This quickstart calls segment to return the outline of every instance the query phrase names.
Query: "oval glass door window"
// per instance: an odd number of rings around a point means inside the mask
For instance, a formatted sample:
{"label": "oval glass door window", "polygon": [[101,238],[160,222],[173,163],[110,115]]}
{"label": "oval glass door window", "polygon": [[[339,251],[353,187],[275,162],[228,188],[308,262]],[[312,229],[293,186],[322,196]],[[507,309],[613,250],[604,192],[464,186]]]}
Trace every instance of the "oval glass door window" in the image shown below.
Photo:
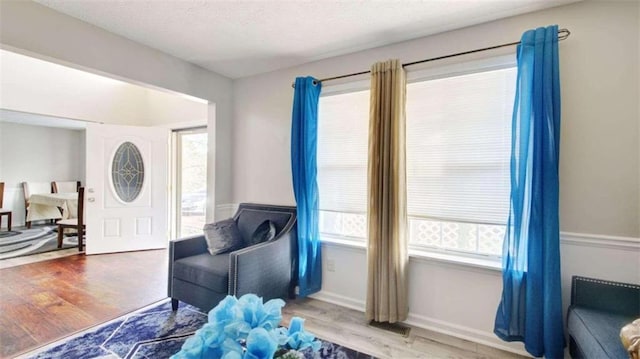
{"label": "oval glass door window", "polygon": [[144,180],[144,165],[141,153],[137,147],[132,142],[124,142],[117,149],[112,162],[112,174],[111,174],[113,186],[118,197],[124,202],[128,203],[134,201],[141,192]]}

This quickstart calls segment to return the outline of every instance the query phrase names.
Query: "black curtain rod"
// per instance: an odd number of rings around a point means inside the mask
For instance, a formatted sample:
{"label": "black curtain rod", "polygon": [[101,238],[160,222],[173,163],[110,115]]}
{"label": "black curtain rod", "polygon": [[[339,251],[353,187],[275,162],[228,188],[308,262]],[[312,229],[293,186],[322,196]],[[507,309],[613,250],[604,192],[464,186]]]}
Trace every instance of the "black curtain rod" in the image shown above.
{"label": "black curtain rod", "polygon": [[[497,49],[499,48],[517,45],[521,43],[519,40],[515,42],[508,43],[472,50],[446,55],[436,57],[402,64],[403,67],[434,61],[470,54],[480,52]],[[344,78],[355,76],[362,75],[370,73],[369,69],[368,71],[364,71],[337,76],[326,78],[318,80],[320,82],[329,81]],[[563,28],[558,30],[558,39],[559,41],[567,39],[571,33],[568,29]],[[295,88],[295,82],[291,86]]]}

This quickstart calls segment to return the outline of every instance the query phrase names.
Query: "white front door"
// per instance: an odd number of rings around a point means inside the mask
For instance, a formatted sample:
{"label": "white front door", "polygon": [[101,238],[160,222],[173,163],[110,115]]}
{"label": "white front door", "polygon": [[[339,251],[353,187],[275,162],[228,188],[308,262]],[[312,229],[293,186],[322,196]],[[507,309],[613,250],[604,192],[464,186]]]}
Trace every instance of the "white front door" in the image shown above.
{"label": "white front door", "polygon": [[169,131],[162,128],[88,124],[86,130],[86,175],[85,198],[86,254],[92,254],[164,248],[168,245],[168,151]]}

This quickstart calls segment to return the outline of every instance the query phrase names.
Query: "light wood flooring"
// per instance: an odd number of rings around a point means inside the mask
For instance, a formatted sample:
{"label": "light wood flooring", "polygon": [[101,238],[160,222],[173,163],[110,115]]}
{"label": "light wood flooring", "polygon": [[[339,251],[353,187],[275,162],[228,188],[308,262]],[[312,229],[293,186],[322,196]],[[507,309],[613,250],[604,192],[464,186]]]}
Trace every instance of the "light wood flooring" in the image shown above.
{"label": "light wood flooring", "polygon": [[[152,303],[166,297],[167,259],[166,250],[86,256],[78,254],[0,269],[0,358],[10,358],[84,329],[104,322]],[[413,327],[409,338],[367,326],[363,313],[313,299],[289,301],[283,310],[286,324],[293,315],[305,318],[305,329],[319,337],[380,358],[523,358],[516,355],[453,337]]]}
{"label": "light wood flooring", "polygon": [[287,324],[292,316],[297,316],[305,318],[305,329],[321,338],[359,351],[380,358],[425,358],[452,359],[456,358],[517,359],[525,357],[454,337],[423,329],[413,327],[408,338],[384,330],[368,326],[364,317],[364,313],[314,299],[301,299],[303,300],[288,301],[283,310],[284,323]]}

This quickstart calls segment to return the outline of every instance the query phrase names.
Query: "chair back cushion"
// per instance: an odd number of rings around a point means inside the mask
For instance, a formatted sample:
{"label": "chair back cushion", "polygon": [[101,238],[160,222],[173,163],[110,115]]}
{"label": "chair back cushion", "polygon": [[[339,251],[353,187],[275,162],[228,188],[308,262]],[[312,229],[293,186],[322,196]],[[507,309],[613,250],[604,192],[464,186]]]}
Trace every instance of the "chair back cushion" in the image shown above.
{"label": "chair back cushion", "polygon": [[206,224],[203,229],[209,252],[211,255],[215,255],[228,252],[242,248],[244,245],[243,239],[239,231],[235,221],[231,218],[213,223]]}
{"label": "chair back cushion", "polygon": [[276,231],[275,224],[270,220],[265,220],[258,226],[251,236],[245,239],[245,246],[250,246],[254,245],[271,240],[276,237]]}
{"label": "chair back cushion", "polygon": [[78,182],[76,181],[55,181],[55,188],[57,188],[57,192],[60,193],[71,193],[78,192]]}
{"label": "chair back cushion", "polygon": [[26,182],[26,184],[28,191],[29,195],[36,194],[49,193],[53,192],[51,190],[51,184],[48,182]]}
{"label": "chair back cushion", "polygon": [[294,217],[295,213],[266,208],[264,209],[247,207],[249,208],[244,208],[241,206],[235,216],[237,225],[241,235],[245,243],[250,243],[252,238],[258,227],[266,221],[271,221],[275,229],[275,236],[277,236]]}

